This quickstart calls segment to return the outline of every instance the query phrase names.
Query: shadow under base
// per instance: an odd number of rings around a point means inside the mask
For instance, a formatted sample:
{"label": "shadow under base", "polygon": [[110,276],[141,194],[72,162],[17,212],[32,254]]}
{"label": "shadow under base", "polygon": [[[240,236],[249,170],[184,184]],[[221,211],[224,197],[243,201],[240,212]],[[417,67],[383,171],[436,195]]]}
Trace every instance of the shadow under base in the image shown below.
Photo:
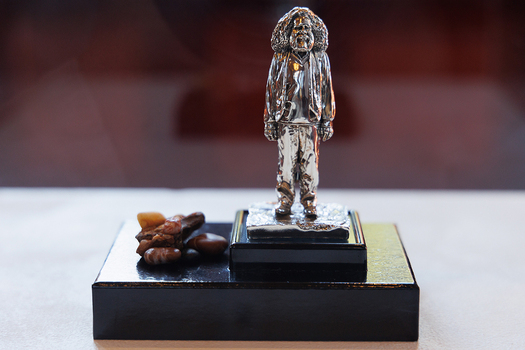
{"label": "shadow under base", "polygon": [[[229,251],[215,259],[187,260],[167,265],[149,266],[135,252],[138,244],[134,237],[141,229],[136,222],[128,222],[121,229],[97,278],[92,286],[93,302],[93,330],[95,339],[204,340],[373,341],[414,341],[418,339],[419,289],[395,227],[391,224],[363,224],[362,228],[368,251],[368,269],[362,281],[356,281],[353,276],[331,272],[312,274],[305,271],[294,276],[281,275],[278,270],[262,274],[259,278],[247,279],[229,270]],[[197,233],[211,232],[229,238],[233,224],[205,224]]]}

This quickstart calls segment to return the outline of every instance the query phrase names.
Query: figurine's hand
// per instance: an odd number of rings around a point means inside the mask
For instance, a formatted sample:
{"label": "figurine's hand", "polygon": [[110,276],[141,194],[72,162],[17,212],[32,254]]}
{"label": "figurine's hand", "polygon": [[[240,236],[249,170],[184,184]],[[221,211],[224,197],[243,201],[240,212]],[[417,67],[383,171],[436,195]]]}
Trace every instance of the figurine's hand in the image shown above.
{"label": "figurine's hand", "polygon": [[320,131],[320,136],[322,140],[322,141],[326,141],[330,139],[332,136],[334,131],[331,123],[327,123],[327,124],[321,126]]}
{"label": "figurine's hand", "polygon": [[277,127],[276,123],[269,122],[271,123],[265,123],[265,127],[264,132],[265,137],[270,141],[276,141],[277,139]]}

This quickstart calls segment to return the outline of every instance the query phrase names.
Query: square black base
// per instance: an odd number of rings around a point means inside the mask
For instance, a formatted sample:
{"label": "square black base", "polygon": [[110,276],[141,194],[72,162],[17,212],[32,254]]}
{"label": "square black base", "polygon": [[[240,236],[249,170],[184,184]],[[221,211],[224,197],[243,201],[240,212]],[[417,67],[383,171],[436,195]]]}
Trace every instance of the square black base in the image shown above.
{"label": "square black base", "polygon": [[[251,239],[247,228],[247,219],[249,214],[247,210],[239,210],[233,225],[230,246],[230,268],[237,273],[243,270],[290,270],[292,277],[298,271],[306,271],[307,275],[313,270],[338,271],[361,271],[364,279],[366,270],[367,258],[366,245],[358,215],[353,211],[348,211],[348,220],[351,224],[350,231],[345,229],[345,239],[324,237],[318,239],[300,236],[283,238]],[[322,231],[316,235],[323,235]]]}
{"label": "square black base", "polygon": [[[189,261],[160,266],[149,266],[134,252],[138,244],[134,237],[140,228],[134,221],[123,226],[92,288],[93,300],[94,339],[206,340],[280,340],[315,341],[412,341],[418,340],[419,289],[394,225],[386,224],[363,224],[362,228],[368,246],[368,269],[364,281],[341,280],[342,275],[318,281],[314,273],[309,280],[307,274],[295,280],[275,278],[269,275],[257,280],[242,280],[228,269],[228,251],[222,256],[213,260]],[[210,232],[230,237],[232,224],[207,224],[196,233]]]}

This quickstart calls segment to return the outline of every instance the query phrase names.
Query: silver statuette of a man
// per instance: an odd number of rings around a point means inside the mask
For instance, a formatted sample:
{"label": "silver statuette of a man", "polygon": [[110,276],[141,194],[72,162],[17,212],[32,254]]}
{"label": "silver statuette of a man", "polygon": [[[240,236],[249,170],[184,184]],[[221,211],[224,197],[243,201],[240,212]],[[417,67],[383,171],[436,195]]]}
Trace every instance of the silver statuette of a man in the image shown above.
{"label": "silver statuette of a man", "polygon": [[325,51],[328,46],[328,31],[323,21],[308,8],[295,7],[279,20],[273,32],[271,42],[272,48],[275,52],[272,61],[267,82],[265,112],[264,110],[265,135],[267,139],[278,143],[279,157],[276,192],[278,197],[278,205],[275,210],[277,215],[282,216],[290,214],[295,196],[295,180],[300,183],[300,201],[307,217],[313,218],[317,217],[317,189],[319,181],[318,162],[320,140],[327,141],[333,134],[332,122],[335,115],[335,101],[333,92],[329,58]]}

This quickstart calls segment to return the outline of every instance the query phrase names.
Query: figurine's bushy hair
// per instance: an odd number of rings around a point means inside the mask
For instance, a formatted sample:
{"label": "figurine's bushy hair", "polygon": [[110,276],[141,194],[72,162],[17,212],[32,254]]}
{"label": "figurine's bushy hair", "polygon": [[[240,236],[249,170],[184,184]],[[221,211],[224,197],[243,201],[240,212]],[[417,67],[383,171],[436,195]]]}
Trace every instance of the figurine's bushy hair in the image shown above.
{"label": "figurine's bushy hair", "polygon": [[312,30],[314,37],[314,45],[313,50],[318,51],[325,51],[328,46],[328,31],[323,21],[309,9],[305,7],[295,7],[282,17],[278,22],[273,32],[271,42],[272,49],[276,52],[284,52],[290,50],[290,46],[289,39],[290,37],[294,19],[299,16],[305,16],[309,18],[312,23]]}

